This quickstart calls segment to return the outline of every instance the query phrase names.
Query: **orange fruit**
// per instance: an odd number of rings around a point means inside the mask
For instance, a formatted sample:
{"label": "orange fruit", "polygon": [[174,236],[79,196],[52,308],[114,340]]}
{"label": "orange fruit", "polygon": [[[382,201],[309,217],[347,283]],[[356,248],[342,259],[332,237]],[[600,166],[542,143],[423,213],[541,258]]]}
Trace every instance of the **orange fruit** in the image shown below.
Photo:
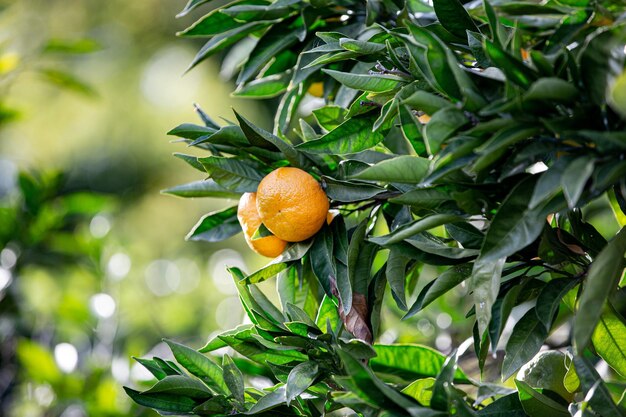
{"label": "orange fruit", "polygon": [[310,94],[315,97],[319,97],[320,98],[324,96],[324,86],[323,82],[315,82],[310,85],[310,86],[307,91]]}
{"label": "orange fruit", "polygon": [[264,256],[273,258],[281,254],[285,249],[287,242],[275,236],[269,236],[254,240],[252,240],[252,237],[261,224],[262,221],[257,210],[257,202],[256,193],[244,193],[241,197],[239,202],[237,216],[240,224],[243,230],[246,242],[251,249]]}
{"label": "orange fruit", "polygon": [[329,208],[329,201],[319,182],[306,172],[300,169],[291,167],[281,167],[268,174],[260,183],[257,190],[257,209],[263,223],[275,236],[289,242],[297,242],[305,240],[316,234],[326,221]]}

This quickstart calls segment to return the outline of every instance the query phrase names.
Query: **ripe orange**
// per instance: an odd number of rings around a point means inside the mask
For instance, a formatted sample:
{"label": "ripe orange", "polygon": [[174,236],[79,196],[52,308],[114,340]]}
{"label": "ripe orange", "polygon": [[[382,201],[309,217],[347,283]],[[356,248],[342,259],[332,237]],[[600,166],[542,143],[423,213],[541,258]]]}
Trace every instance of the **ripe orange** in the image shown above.
{"label": "ripe orange", "polygon": [[257,202],[256,193],[244,193],[241,197],[239,202],[237,216],[244,233],[245,239],[249,247],[256,252],[267,257],[276,257],[283,252],[287,244],[284,240],[274,236],[269,236],[254,240],[251,239],[253,235],[261,224],[262,220],[258,213],[256,204]]}
{"label": "ripe orange", "polygon": [[273,171],[264,178],[260,183],[257,190],[257,209],[264,225],[276,236],[288,242],[297,242],[305,240],[317,233],[326,221],[329,208],[329,201],[320,184],[309,174],[301,169],[290,167],[282,167]]}
{"label": "ripe orange", "polygon": [[315,97],[319,97],[320,98],[324,96],[324,86],[323,82],[315,82],[310,85],[310,86],[307,91],[310,94]]}

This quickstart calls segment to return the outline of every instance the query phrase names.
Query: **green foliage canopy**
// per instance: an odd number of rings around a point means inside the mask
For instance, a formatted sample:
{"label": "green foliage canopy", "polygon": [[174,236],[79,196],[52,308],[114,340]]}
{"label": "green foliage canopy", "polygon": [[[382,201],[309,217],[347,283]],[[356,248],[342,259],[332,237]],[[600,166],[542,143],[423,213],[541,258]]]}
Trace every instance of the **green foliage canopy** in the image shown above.
{"label": "green foliage canopy", "polygon": [[[126,391],[135,401],[165,413],[211,415],[280,415],[317,416],[347,407],[362,416],[515,415],[624,415],[623,383],[607,383],[592,366],[601,357],[617,378],[626,376],[625,323],[622,316],[626,230],[607,240],[583,215],[591,202],[605,197],[622,227],[625,223],[626,199],[623,82],[626,30],[620,17],[626,8],[610,1],[503,1],[462,3],[457,0],[413,1],[240,1],[214,9],[180,35],[209,38],[189,67],[228,49],[228,62],[238,70],[236,96],[260,99],[280,97],[272,132],[265,131],[235,113],[238,123],[220,126],[198,109],[204,125],[181,125],[170,133],[209,153],[207,157],[180,156],[187,162],[210,178],[166,191],[183,197],[215,197],[253,191],[262,177],[277,167],[289,165],[305,169],[320,179],[340,216],[309,241],[293,244],[283,255],[249,277],[237,269],[230,269],[251,322],[211,340],[200,352],[229,347],[246,359],[225,356],[222,367],[197,353],[176,359],[181,366],[155,359],[146,363],[159,382],[147,392]],[[379,334],[381,305],[387,285],[406,318],[414,315],[463,281],[468,284],[475,304],[467,315],[475,321],[473,336],[448,357],[419,345],[370,345]],[[571,319],[571,344],[564,383],[576,397],[573,403],[550,391],[515,380],[515,388],[470,379],[458,366],[458,357],[472,344],[480,371],[491,348],[495,351],[514,307],[527,306],[507,341],[500,375],[505,382],[536,355],[552,332]],[[237,230],[234,208],[204,216],[189,237],[213,242],[230,236]],[[443,273],[424,287],[413,304],[406,302],[410,276],[423,265],[436,265]],[[300,117],[298,107],[321,82],[325,104],[313,111],[313,117]],[[283,309],[273,305],[254,284],[276,276]],[[269,389],[245,388],[242,374],[265,374],[276,384]],[[191,0],[182,14],[209,2]],[[383,265],[374,262],[382,252]]]}

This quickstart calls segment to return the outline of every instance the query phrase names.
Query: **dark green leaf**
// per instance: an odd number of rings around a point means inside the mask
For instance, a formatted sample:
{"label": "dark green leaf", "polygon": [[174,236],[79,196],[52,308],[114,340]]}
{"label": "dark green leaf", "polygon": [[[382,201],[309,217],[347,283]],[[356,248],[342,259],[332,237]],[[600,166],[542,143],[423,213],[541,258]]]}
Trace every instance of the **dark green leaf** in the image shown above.
{"label": "dark green leaf", "polygon": [[227,393],[225,384],[222,375],[222,369],[215,363],[201,353],[188,347],[169,340],[164,340],[168,345],[172,351],[177,362],[193,375],[201,379],[211,387],[215,389],[220,393]]}
{"label": "dark green leaf", "polygon": [[502,381],[506,380],[538,353],[544,341],[548,334],[546,327],[538,320],[536,311],[531,309],[517,322],[509,339],[506,346],[506,355],[502,367]]}
{"label": "dark green leaf", "polygon": [[519,392],[518,394],[520,401],[524,410],[529,416],[564,417],[570,416],[567,408],[554,400],[540,393],[524,382],[518,380],[514,380]]}
{"label": "dark green leaf", "polygon": [[416,156],[403,155],[382,161],[357,173],[354,178],[365,180],[385,182],[392,182],[418,184],[422,181],[428,172],[430,164],[428,159]]}
{"label": "dark green leaf", "polygon": [[174,195],[180,197],[189,198],[204,197],[227,198],[235,199],[240,197],[241,193],[231,191],[221,186],[211,179],[207,179],[193,182],[172,187],[162,191],[162,193]]}
{"label": "dark green leaf", "polygon": [[593,172],[595,161],[591,156],[582,156],[571,162],[565,170],[561,179],[561,185],[570,209],[575,207],[583,192],[586,184]]}
{"label": "dark green leaf", "polygon": [[286,399],[287,405],[312,385],[318,375],[318,364],[313,361],[308,361],[299,364],[291,370],[288,377],[286,387]]}
{"label": "dark green leaf", "polygon": [[424,296],[418,296],[418,301],[414,303],[403,318],[404,319],[408,318],[416,314],[431,303],[470,277],[472,272],[472,264],[464,264],[462,265],[454,266],[447,270],[435,279],[430,286],[425,287],[423,290]]}
{"label": "dark green leaf", "polygon": [[621,276],[624,268],[624,254],[626,250],[626,228],[623,228],[608,244],[593,261],[589,270],[579,302],[577,313],[574,320],[573,338],[575,350],[581,354],[589,342],[602,313],[606,301],[610,293],[615,290],[617,283]]}
{"label": "dark green leaf", "polygon": [[309,141],[299,145],[295,148],[305,152],[317,154],[346,154],[359,152],[373,147],[382,141],[384,137],[381,133],[372,131],[373,121],[372,117],[356,117],[347,120],[333,130],[316,140]]}
{"label": "dark green leaf", "polygon": [[470,16],[461,3],[457,0],[433,0],[433,6],[438,19],[442,26],[449,31],[449,32],[462,39],[466,37],[466,31],[478,32],[478,29]]}
{"label": "dark green leaf", "polygon": [[560,304],[562,299],[574,286],[578,284],[577,280],[570,278],[560,278],[549,281],[541,291],[537,299],[536,308],[537,317],[541,323],[545,326],[546,330],[549,331],[555,314]]}
{"label": "dark green leaf", "polygon": [[501,275],[506,258],[502,258],[488,261],[478,257],[474,264],[470,284],[470,288],[473,292],[474,303],[476,312],[476,320],[478,325],[479,333],[481,337],[488,328],[491,318],[491,314],[493,305],[499,292]]}
{"label": "dark green leaf", "polygon": [[329,75],[347,87],[363,91],[378,93],[390,91],[398,87],[400,82],[407,81],[401,77],[390,75],[354,74],[325,69],[321,72],[323,72]]}
{"label": "dark green leaf", "polygon": [[386,191],[386,189],[372,184],[359,182],[342,181],[327,177],[322,177],[322,179],[325,184],[325,192],[331,200],[341,202],[354,202],[368,200]]}
{"label": "dark green leaf", "polygon": [[223,379],[230,392],[231,392],[233,397],[238,403],[243,405],[244,401],[244,385],[243,374],[235,364],[229,355],[224,355],[222,367],[223,369]]}
{"label": "dark green leaf", "polygon": [[226,239],[242,231],[237,218],[237,206],[236,206],[219,211],[210,213],[202,217],[196,225],[192,229],[186,237],[187,240],[197,241],[218,242]]}
{"label": "dark green leaf", "polygon": [[159,381],[153,386],[153,387],[141,394],[162,394],[175,395],[197,399],[209,399],[212,395],[204,384],[198,380],[186,376],[178,375],[170,375]]}
{"label": "dark green leaf", "polygon": [[254,167],[239,159],[213,156],[210,157],[198,158],[198,162],[202,164],[206,171],[213,180],[225,188],[235,192],[256,192],[259,183],[264,175]]}
{"label": "dark green leaf", "polygon": [[[373,370],[380,374],[396,375],[408,381],[411,381],[418,378],[431,377],[435,377],[439,374],[446,359],[444,355],[431,348],[425,346],[409,344],[381,345],[377,344],[373,347],[378,355],[370,360],[370,364]],[[468,380],[460,369],[457,369],[454,375],[454,379],[460,382]]]}
{"label": "dark green leaf", "polygon": [[166,394],[148,394],[139,392],[126,387],[124,387],[126,394],[139,405],[156,409],[166,413],[181,414],[191,413],[192,411],[198,404],[194,399],[178,395]]}

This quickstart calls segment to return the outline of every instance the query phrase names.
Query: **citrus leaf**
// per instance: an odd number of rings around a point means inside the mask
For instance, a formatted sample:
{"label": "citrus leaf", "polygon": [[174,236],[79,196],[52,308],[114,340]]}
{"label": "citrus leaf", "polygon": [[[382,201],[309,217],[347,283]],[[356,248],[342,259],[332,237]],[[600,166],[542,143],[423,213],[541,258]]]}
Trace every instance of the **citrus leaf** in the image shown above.
{"label": "citrus leaf", "polygon": [[548,333],[545,326],[538,319],[535,309],[531,309],[517,322],[510,337],[505,350],[506,353],[502,367],[502,380],[505,381],[538,353]]}
{"label": "citrus leaf", "polygon": [[288,376],[286,386],[286,402],[288,406],[295,398],[301,394],[312,385],[319,373],[319,369],[318,364],[314,361],[308,361],[299,364],[292,369]]}
{"label": "citrus leaf", "polygon": [[381,133],[372,131],[373,119],[369,116],[350,118],[337,127],[317,140],[309,141],[296,146],[296,149],[309,153],[320,154],[347,154],[359,152],[373,147],[382,141],[385,137]]}
{"label": "citrus leaf", "polygon": [[403,155],[382,161],[359,172],[353,178],[372,181],[406,183],[417,184],[423,180],[428,172],[430,164],[428,159],[415,156]]}
{"label": "citrus leaf", "polygon": [[378,93],[390,91],[398,87],[400,83],[407,81],[401,77],[390,75],[353,74],[327,69],[323,69],[322,72],[326,73],[347,87],[357,90]]}
{"label": "citrus leaf", "polygon": [[201,353],[188,347],[169,340],[163,340],[168,344],[178,363],[193,375],[201,379],[212,388],[216,389],[218,393],[227,394],[227,388],[222,376],[222,369],[215,363]]}
{"label": "citrus leaf", "polygon": [[224,355],[222,364],[223,374],[223,379],[230,392],[231,392],[233,397],[239,404],[243,405],[244,401],[244,381],[242,372],[237,367],[229,355]]}
{"label": "citrus leaf", "polygon": [[202,217],[189,233],[186,237],[186,240],[197,241],[217,242],[222,241],[242,231],[237,218],[237,205],[220,211],[210,213]]}
{"label": "citrus leaf", "polygon": [[613,369],[623,377],[626,377],[626,326],[616,313],[612,307],[604,311],[592,336],[592,342],[595,349],[599,356],[605,360]]}
{"label": "citrus leaf", "polygon": [[584,285],[582,294],[579,299],[579,304],[574,321],[573,339],[576,352],[581,353],[589,342],[602,313],[606,301],[610,293],[615,290],[618,281],[622,274],[624,267],[624,254],[626,250],[626,226],[611,240],[593,261],[587,275]]}
{"label": "citrus leaf", "polygon": [[176,186],[163,190],[162,193],[169,194],[180,197],[187,198],[216,197],[217,198],[240,198],[241,193],[231,191],[221,186],[211,179],[196,181]]}

